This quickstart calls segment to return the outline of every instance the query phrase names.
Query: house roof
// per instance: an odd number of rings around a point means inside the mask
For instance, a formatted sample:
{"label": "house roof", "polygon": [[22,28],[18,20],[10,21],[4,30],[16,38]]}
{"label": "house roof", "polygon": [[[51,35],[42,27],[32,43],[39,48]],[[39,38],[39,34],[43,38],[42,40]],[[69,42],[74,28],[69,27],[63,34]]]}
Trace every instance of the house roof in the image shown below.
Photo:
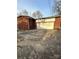
{"label": "house roof", "polygon": [[22,17],[29,17],[30,19],[30,16],[29,16],[19,15],[21,16],[17,16],[17,18]]}
{"label": "house roof", "polygon": [[24,17],[25,17],[35,20],[35,19],[29,16],[19,15],[21,16],[17,16],[17,18]]}
{"label": "house roof", "polygon": [[36,20],[41,19],[46,19],[55,18],[62,17],[60,16],[52,16],[48,17],[39,18]]}

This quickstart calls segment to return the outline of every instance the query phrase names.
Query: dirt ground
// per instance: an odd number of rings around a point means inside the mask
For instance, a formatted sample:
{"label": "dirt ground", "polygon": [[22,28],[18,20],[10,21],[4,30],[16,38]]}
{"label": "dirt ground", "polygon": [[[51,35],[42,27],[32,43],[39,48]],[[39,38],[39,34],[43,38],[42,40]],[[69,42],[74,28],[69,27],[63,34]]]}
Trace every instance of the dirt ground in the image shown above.
{"label": "dirt ground", "polygon": [[52,30],[29,30],[25,31],[18,31],[17,34],[17,59],[61,59],[61,32],[60,31]]}

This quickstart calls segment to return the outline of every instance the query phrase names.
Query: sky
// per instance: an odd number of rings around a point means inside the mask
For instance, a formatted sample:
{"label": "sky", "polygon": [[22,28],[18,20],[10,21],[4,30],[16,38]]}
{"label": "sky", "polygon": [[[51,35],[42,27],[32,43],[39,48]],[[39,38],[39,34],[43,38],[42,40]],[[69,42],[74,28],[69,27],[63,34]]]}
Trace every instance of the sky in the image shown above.
{"label": "sky", "polygon": [[30,13],[32,13],[38,10],[43,14],[43,17],[52,16],[53,12],[52,11],[54,10],[51,10],[52,6],[54,7],[54,0],[17,0],[17,12],[21,12],[20,11],[25,9]]}

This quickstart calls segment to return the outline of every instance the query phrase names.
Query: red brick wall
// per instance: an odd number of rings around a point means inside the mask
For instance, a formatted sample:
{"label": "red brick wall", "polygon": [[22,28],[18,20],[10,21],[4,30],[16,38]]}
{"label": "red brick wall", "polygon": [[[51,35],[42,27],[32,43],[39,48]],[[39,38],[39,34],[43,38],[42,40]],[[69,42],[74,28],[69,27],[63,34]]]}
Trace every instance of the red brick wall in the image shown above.
{"label": "red brick wall", "polygon": [[29,18],[22,16],[18,18],[17,19],[17,25],[18,29],[23,30],[24,30],[28,29],[28,25],[29,21],[28,22]]}
{"label": "red brick wall", "polygon": [[36,29],[36,20],[28,16],[21,16],[17,18],[17,25],[18,29],[23,30],[32,29]]}
{"label": "red brick wall", "polygon": [[61,17],[56,17],[55,20],[54,25],[54,29],[60,30],[61,28]]}

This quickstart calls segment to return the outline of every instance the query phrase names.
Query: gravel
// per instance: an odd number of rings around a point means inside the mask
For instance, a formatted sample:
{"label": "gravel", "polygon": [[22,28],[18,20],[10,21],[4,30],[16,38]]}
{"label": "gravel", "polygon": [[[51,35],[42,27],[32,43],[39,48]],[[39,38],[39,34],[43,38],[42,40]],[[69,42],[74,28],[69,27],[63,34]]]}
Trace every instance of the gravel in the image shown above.
{"label": "gravel", "polygon": [[[17,43],[17,59],[61,59],[61,32],[60,31],[50,30],[27,30],[29,31],[22,32],[18,32],[17,37],[18,42]],[[29,37],[29,38],[26,37],[30,36]]]}

